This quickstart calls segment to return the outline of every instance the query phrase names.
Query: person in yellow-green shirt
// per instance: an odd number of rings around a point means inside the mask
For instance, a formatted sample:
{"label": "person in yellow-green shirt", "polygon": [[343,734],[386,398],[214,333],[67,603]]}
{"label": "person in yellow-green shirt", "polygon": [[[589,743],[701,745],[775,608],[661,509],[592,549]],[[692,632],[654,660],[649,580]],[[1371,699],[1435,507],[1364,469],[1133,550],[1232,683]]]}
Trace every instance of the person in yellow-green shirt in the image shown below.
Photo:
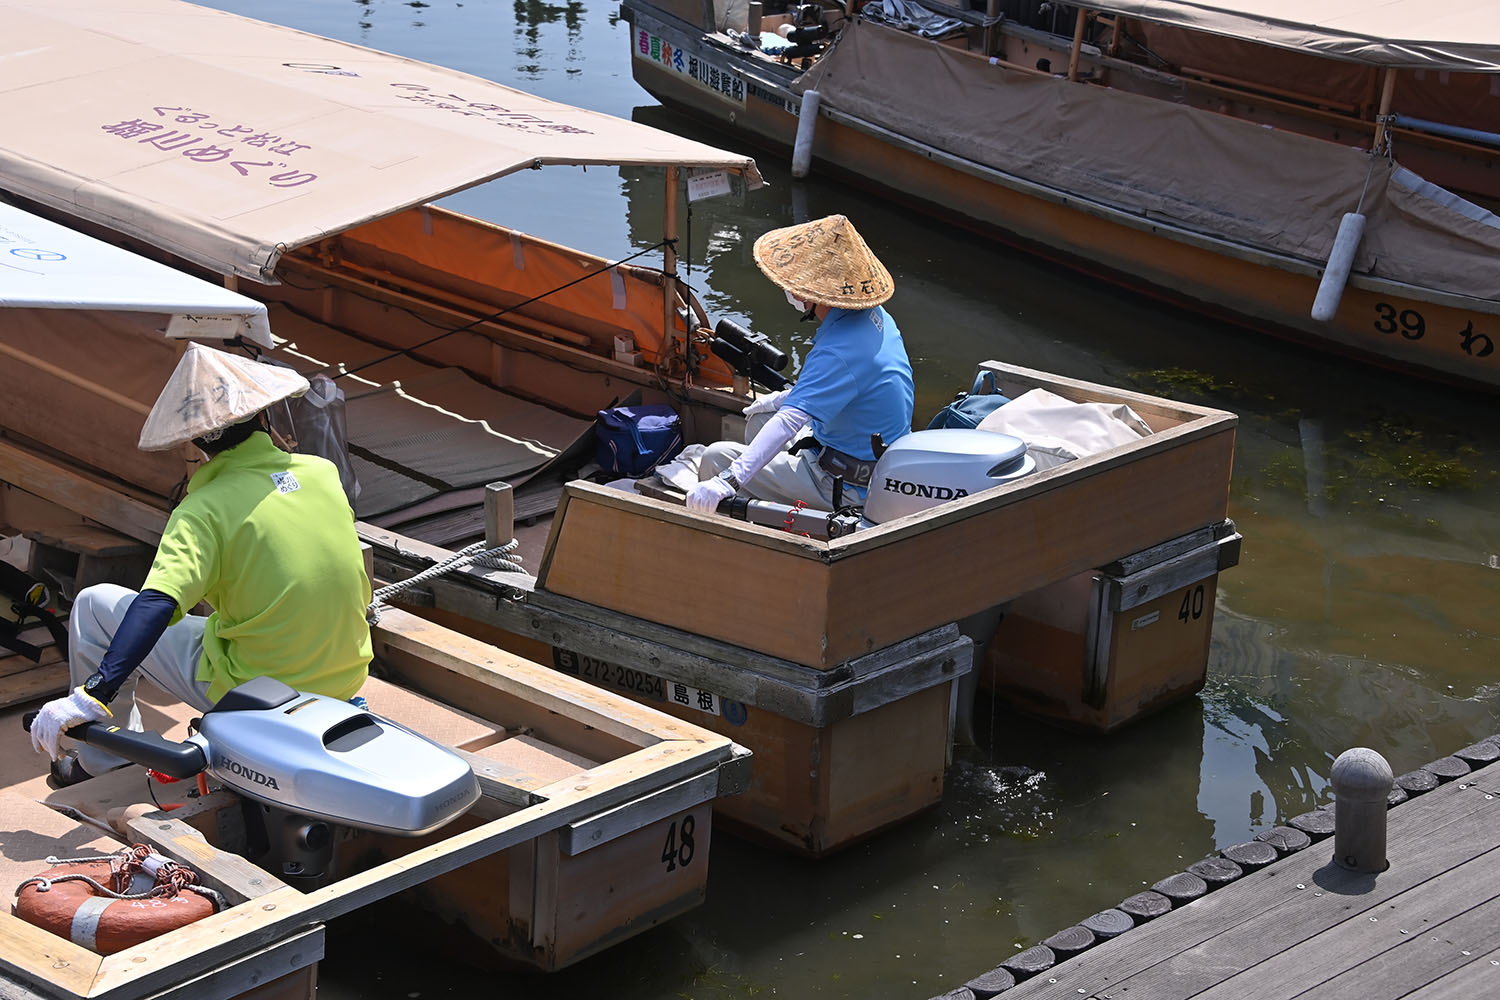
{"label": "person in yellow-green shirt", "polygon": [[[228,690],[251,678],[268,674],[298,690],[354,701],[367,675],[372,649],[365,613],[372,596],[351,511],[335,465],[317,456],[288,454],[274,444],[263,425],[265,408],[306,391],[309,383],[293,371],[191,343],[147,418],[138,446],[160,452],[190,441],[209,457],[189,480],[186,495],[170,516],[149,573],[140,593],[110,583],[87,587],[76,596],[69,618],[71,693],[44,704],[31,728],[34,749],[49,754],[54,782],[68,785],[127,763],[105,750],[80,744],[76,756],[64,753],[60,736],[79,722],[112,720],[121,706],[109,707],[137,671],[180,700],[205,712]],[[132,682],[127,700],[128,728],[142,729]],[[206,617],[187,614],[203,600],[215,610]]]}

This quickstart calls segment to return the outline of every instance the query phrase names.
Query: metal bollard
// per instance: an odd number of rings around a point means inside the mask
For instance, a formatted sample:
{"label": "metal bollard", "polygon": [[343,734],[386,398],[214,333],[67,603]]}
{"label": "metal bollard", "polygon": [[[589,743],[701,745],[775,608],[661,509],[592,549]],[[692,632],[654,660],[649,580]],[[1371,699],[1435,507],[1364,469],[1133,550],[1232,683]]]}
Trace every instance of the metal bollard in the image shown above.
{"label": "metal bollard", "polygon": [[1395,780],[1391,767],[1377,751],[1363,747],[1348,749],[1338,757],[1331,770],[1331,782],[1335,797],[1334,862],[1343,868],[1362,873],[1379,873],[1390,867],[1386,857],[1388,796]]}

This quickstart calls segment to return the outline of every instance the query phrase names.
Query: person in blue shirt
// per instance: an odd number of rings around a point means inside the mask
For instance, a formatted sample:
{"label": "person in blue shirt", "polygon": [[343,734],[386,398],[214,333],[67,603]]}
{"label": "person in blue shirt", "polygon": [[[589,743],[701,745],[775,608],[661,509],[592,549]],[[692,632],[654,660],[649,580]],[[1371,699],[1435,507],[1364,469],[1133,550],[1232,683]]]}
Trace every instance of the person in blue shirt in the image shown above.
{"label": "person in blue shirt", "polygon": [[725,441],[710,444],[699,462],[700,483],[688,494],[687,507],[700,512],[714,512],[720,501],[741,492],[760,500],[832,510],[834,477],[843,478],[845,503],[861,503],[876,460],[872,437],[877,434],[887,446],[911,430],[914,399],[913,372],[897,324],[882,306],[894,292],[892,278],[845,216],[833,216],[768,232],[754,243],[752,255],[761,271],[784,291],[793,308],[821,321],[796,383],[788,389],[762,397],[745,408],[747,444]]}

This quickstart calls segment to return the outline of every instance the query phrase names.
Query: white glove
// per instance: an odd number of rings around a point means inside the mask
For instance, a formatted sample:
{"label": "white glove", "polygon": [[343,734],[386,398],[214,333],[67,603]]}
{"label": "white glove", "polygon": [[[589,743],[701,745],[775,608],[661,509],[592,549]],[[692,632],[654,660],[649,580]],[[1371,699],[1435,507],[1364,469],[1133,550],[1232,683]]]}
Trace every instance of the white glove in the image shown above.
{"label": "white glove", "polygon": [[699,482],[687,496],[686,505],[690,510],[702,513],[715,513],[720,501],[734,496],[737,491],[724,480],[716,476]]}
{"label": "white glove", "polygon": [[47,753],[51,759],[58,760],[62,754],[60,742],[63,731],[84,722],[99,721],[112,718],[112,713],[104,704],[87,694],[80,687],[74,689],[69,695],[46,703],[39,711],[31,727],[31,741],[35,751]]}
{"label": "white glove", "polygon": [[791,389],[785,389],[767,394],[757,398],[745,407],[742,412],[744,416],[749,417],[760,414],[773,412],[778,409],[789,393]]}

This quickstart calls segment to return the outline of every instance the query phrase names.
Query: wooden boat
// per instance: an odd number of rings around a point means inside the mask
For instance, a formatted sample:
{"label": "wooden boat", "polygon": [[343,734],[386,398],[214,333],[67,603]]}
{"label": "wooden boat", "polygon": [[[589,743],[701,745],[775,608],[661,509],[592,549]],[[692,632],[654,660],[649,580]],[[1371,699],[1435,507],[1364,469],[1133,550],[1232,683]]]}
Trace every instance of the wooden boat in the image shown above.
{"label": "wooden boat", "polygon": [[[280,218],[274,191],[227,222],[193,164],[167,154],[133,170],[96,169],[120,148],[113,134],[85,124],[91,109],[68,130],[78,147],[0,151],[0,187],[67,222],[222,276],[267,305],[278,346],[270,355],[310,374],[335,374],[346,392],[349,450],[363,490],[355,505],[381,581],[405,581],[480,537],[503,543],[513,521],[526,573],[462,565],[392,597],[420,615],[731,737],[757,755],[749,790],[715,807],[734,828],[812,856],[839,848],[938,803],[955,730],[964,725],[977,644],[986,647],[1000,612],[1021,595],[1043,594],[1038,609],[1007,615],[1006,630],[1030,620],[1065,635],[1045,588],[1071,581],[1080,639],[1041,647],[1020,669],[997,669],[995,683],[1033,709],[1087,729],[1111,730],[1202,685],[1217,572],[1235,562],[1238,536],[1226,519],[1234,415],[991,362],[1003,392],[1043,387],[1075,401],[1127,403],[1153,427],[1152,436],[1026,480],[830,542],[689,512],[679,505],[577,478],[592,452],[592,415],[624,397],[673,406],[690,442],[703,444],[739,430],[750,385],[705,348],[713,334],[703,307],[677,284],[670,252],[661,271],[609,261],[423,203],[439,190],[425,181],[383,183],[378,198],[319,201],[316,223]],[[13,0],[0,4],[9,37],[100,47],[138,72],[160,58],[239,120],[267,119],[286,102],[197,55],[231,32],[236,52],[281,51],[293,36],[310,65],[348,67],[375,89],[431,71],[471,104],[526,108],[539,121],[577,121],[572,112],[489,83],[401,60],[398,78],[384,56],[220,14],[196,15],[168,56],[150,52],[146,37],[92,35],[83,4],[63,11]],[[184,472],[179,455],[151,465],[133,453],[133,406],[84,355],[94,331],[52,328],[19,355],[28,373],[6,426],[42,447],[63,451],[134,503],[159,512]],[[514,161],[649,163],[665,171],[665,239],[673,237],[681,168],[728,169],[755,181],[753,162],[647,129],[587,116],[590,128],[618,130],[614,151],[563,148],[557,134]],[[155,387],[173,358],[142,337],[114,336],[107,354]],[[130,537],[153,541],[134,506],[97,504],[88,517]],[[348,107],[362,92],[347,77],[297,74],[292,83]],[[60,393],[91,430],[86,439],[33,416]],[[375,95],[362,109],[398,138],[413,117]],[[37,493],[52,488],[0,451],[0,478]],[[497,172],[479,149],[464,182],[444,155],[445,184],[478,183]],[[19,116],[59,114],[70,102],[57,95],[43,108],[10,91]],[[494,137],[467,116],[418,117],[456,127],[477,143]],[[318,149],[317,115],[298,114],[295,133]],[[1145,599],[1178,603],[1155,619],[1129,612]],[[378,148],[424,149],[428,143],[384,138]],[[194,9],[152,0],[160,19]],[[109,92],[102,80],[79,80],[80,90]],[[263,74],[283,81],[280,53]]]}
{"label": "wooden boat", "polygon": [[[136,764],[61,790],[47,787],[44,759],[30,750],[17,707],[0,710],[0,740],[7,746],[0,797],[10,832],[0,850],[0,879],[9,895],[22,880],[47,868],[47,856],[82,857],[141,842],[197,871],[200,883],[220,891],[231,905],[221,912],[104,957],[6,912],[0,915],[0,983],[9,997],[193,995],[212,976],[218,996],[313,997],[326,921],[397,893],[437,917],[479,963],[489,955],[546,970],[558,969],[703,902],[712,837],[712,802],[723,780],[742,781],[730,741],[392,608],[375,629],[377,663],[385,675],[365,688],[372,710],[462,750],[479,775],[484,796],[469,813],[433,834],[414,840],[349,830],[336,846],[337,877],[308,892],[237,856],[245,847],[240,796],[214,786],[206,796],[151,782]],[[147,723],[181,739],[189,713],[166,696],[160,703],[147,700]],[[113,813],[118,831],[100,833]]]}
{"label": "wooden boat", "polygon": [[[1053,259],[1192,309],[1400,370],[1483,387],[1500,386],[1500,286],[1490,263],[1500,246],[1499,124],[1492,97],[1500,65],[1500,38],[1492,21],[1451,18],[1448,5],[1406,3],[1349,13],[1247,0],[1228,6],[1180,0],[1063,5],[1001,0],[962,3],[702,4],[692,0],[625,0],[635,80],[662,102],[735,135],[783,151],[798,145],[817,171],[862,183]],[[807,39],[791,57],[777,31],[794,26]],[[905,29],[919,19],[939,38]],[[1362,239],[1345,215],[1361,216]]]}
{"label": "wooden boat", "polygon": [[[303,885],[254,849],[241,795],[215,784],[160,784],[134,764],[58,790],[49,786],[45,757],[33,752],[21,723],[23,709],[68,688],[68,669],[49,621],[82,586],[105,581],[140,587],[161,531],[167,514],[71,457],[16,435],[9,405],[0,427],[0,554],[14,575],[60,596],[4,601],[32,607],[0,646],[0,804],[8,831],[0,841],[0,888],[12,899],[18,884],[52,866],[46,859],[92,857],[138,843],[190,867],[230,905],[211,915],[120,950],[95,951],[7,912],[0,914],[0,992],[9,997],[314,996],[326,921],[397,893],[434,915],[473,955],[546,970],[564,967],[703,902],[712,840],[712,801],[748,781],[748,754],[729,740],[394,608],[384,608],[373,631],[374,674],[361,691],[374,712],[455,749],[478,774],[482,796],[467,812],[430,834],[408,838],[337,825],[328,877]],[[200,339],[220,331],[269,338],[264,305],[0,205],[0,251],[29,265],[0,274],[8,404],[19,381],[37,372],[75,386],[83,379],[62,366],[36,368],[30,334],[83,329],[101,346],[113,336],[171,356],[171,343],[153,326]],[[157,691],[146,712],[148,726],[180,740],[194,711]],[[88,436],[88,408],[81,393],[58,399],[48,418],[74,437]],[[103,401],[141,417],[132,397],[117,393]]]}

